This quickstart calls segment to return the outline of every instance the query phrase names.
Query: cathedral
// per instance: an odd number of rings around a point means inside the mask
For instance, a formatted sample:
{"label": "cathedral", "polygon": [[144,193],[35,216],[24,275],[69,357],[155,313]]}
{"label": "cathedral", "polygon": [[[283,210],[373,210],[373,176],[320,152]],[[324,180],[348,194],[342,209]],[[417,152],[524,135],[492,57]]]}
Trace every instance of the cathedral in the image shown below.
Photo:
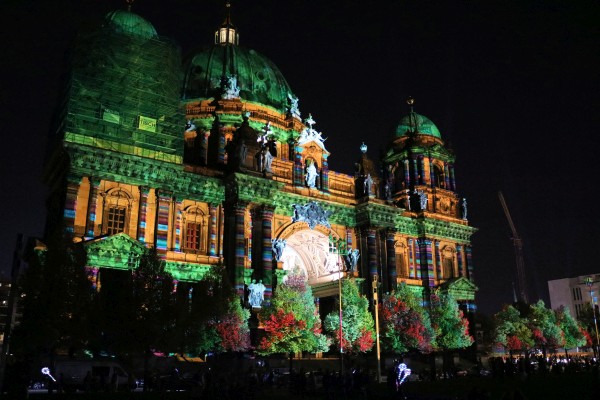
{"label": "cathedral", "polygon": [[434,288],[452,293],[468,316],[476,309],[471,237],[477,230],[468,224],[466,200],[459,195],[454,167],[455,155],[446,145],[435,123],[414,111],[410,98],[406,116],[398,118],[397,130],[389,133],[389,143],[381,159],[371,160],[365,142],[357,151],[354,175],[337,172],[329,166],[330,151],[312,116],[300,114],[299,100],[276,65],[258,51],[239,46],[239,35],[228,13],[214,35],[214,44],[183,62],[179,50],[169,38],[160,37],[152,24],[129,9],[110,12],[97,29],[79,37],[70,54],[70,70],[49,144],[52,148],[45,176],[49,189],[47,233],[62,225],[87,249],[87,267],[96,284],[101,285],[103,269],[134,269],[146,247],[156,248],[167,269],[178,282],[200,282],[217,267],[224,266],[237,294],[248,304],[247,287],[255,281],[264,284],[264,304],[268,304],[277,284],[292,270],[304,275],[316,299],[333,302],[338,291],[338,281],[346,276],[362,279],[365,293],[390,291],[403,282],[426,298]]}

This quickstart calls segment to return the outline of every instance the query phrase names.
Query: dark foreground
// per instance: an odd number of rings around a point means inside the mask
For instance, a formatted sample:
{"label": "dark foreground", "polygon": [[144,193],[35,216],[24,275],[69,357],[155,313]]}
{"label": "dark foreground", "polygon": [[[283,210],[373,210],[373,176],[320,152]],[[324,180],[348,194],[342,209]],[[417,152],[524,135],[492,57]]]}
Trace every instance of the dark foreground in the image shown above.
{"label": "dark foreground", "polygon": [[459,400],[490,400],[494,399],[507,400],[536,399],[561,400],[600,400],[600,376],[591,372],[580,372],[580,373],[556,375],[549,374],[524,377],[497,378],[487,377],[462,377],[453,379],[421,382],[408,382],[403,386],[404,392],[402,396],[386,384],[369,383],[359,386],[343,387],[339,385],[330,385],[326,387],[303,387],[292,384],[284,387],[266,386],[230,388],[215,386],[209,392],[200,387],[185,391],[175,392],[169,391],[155,392],[107,392],[66,394],[29,393],[29,399],[68,399],[72,398],[81,400],[112,399],[138,399],[142,400],[161,399],[212,399],[225,400],[230,399],[255,400],[283,399],[287,400],[306,399],[382,399],[405,398],[411,400]]}

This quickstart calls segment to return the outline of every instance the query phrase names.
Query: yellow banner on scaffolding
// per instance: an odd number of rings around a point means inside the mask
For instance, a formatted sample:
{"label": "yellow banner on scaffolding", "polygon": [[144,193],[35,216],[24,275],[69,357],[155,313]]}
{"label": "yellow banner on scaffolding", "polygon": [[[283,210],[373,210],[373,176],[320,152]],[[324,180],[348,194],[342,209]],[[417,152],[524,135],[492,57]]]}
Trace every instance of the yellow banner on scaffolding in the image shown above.
{"label": "yellow banner on scaffolding", "polygon": [[138,124],[138,129],[139,129],[151,132],[156,132],[156,126],[157,122],[156,119],[142,116],[140,114]]}

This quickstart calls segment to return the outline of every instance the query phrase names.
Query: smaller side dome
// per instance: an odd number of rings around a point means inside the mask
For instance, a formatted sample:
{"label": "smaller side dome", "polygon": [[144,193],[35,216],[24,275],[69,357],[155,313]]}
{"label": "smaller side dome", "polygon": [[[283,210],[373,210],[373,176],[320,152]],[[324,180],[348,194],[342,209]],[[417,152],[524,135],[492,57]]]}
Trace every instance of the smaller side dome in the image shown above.
{"label": "smaller side dome", "polygon": [[403,117],[400,122],[396,130],[395,136],[396,138],[404,136],[408,136],[409,133],[415,131],[415,124],[416,126],[416,130],[418,134],[423,134],[433,136],[441,140],[441,135],[439,130],[431,120],[426,117],[414,112],[410,114]]}
{"label": "smaller side dome", "polygon": [[107,14],[105,18],[105,26],[108,28],[113,30],[118,33],[128,35],[134,36],[145,39],[150,39],[157,38],[157,32],[152,24],[140,16],[127,10],[116,10]]}

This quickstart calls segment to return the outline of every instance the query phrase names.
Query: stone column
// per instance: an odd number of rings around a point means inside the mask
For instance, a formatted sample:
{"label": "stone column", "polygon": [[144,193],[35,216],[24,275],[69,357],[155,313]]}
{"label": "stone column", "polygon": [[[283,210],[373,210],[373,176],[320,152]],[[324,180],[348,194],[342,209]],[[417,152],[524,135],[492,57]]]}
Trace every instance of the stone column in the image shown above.
{"label": "stone column", "polygon": [[243,299],[244,295],[245,284],[244,280],[245,260],[245,220],[248,202],[239,201],[234,205],[235,217],[235,261],[234,288],[237,294]]}
{"label": "stone column", "polygon": [[71,175],[67,175],[67,186],[66,195],[63,214],[64,216],[64,223],[66,231],[71,233],[75,233],[75,221],[77,204],[77,200],[79,188],[81,183],[82,177]]}
{"label": "stone column", "polygon": [[209,226],[208,230],[209,232],[208,255],[211,256],[217,256],[217,214],[218,208],[216,204],[211,203],[209,206]]}
{"label": "stone column", "polygon": [[366,231],[367,238],[368,264],[370,280],[372,281],[373,276],[378,273],[378,264],[377,253],[376,238],[377,230],[374,228],[367,228]]}
{"label": "stone column", "polygon": [[207,163],[208,165],[208,150],[209,144],[210,130],[206,130],[202,129],[201,131],[200,129],[201,141],[201,159],[200,161],[206,165]]}
{"label": "stone column", "polygon": [[418,243],[420,255],[420,262],[421,278],[425,287],[431,287],[435,286],[434,277],[434,272],[432,252],[432,244],[431,240],[422,238],[418,240]]}
{"label": "stone column", "polygon": [[412,158],[413,170],[413,177],[414,185],[418,185],[419,184],[418,175],[419,177],[417,163],[417,159],[414,155]]}
{"label": "stone column", "polygon": [[302,147],[294,143],[294,163],[293,180],[294,186],[305,186],[304,177],[304,172],[302,160]]}
{"label": "stone column", "polygon": [[445,189],[450,190],[450,183],[449,170],[448,163],[445,162],[444,165],[444,175],[445,185]]}
{"label": "stone column", "polygon": [[435,180],[435,176],[434,169],[435,171],[433,160],[430,155],[430,157],[428,157],[428,159],[430,174],[430,186],[433,188],[435,185],[436,184]]}
{"label": "stone column", "polygon": [[408,159],[405,159],[404,162],[405,183],[405,188],[408,189],[410,185],[411,181],[410,174],[410,164]]}
{"label": "stone column", "polygon": [[321,189],[324,193],[328,193],[329,192],[328,169],[328,158],[327,154],[323,154],[321,173]]}
{"label": "stone column", "polygon": [[175,195],[173,205],[173,218],[172,216],[173,224],[173,228],[169,230],[172,232],[173,238],[171,241],[172,247],[175,251],[181,251],[181,241],[183,228],[182,226],[183,198]]}
{"label": "stone column", "polygon": [[415,264],[415,255],[414,242],[416,242],[412,239],[408,239],[408,250],[409,274],[409,278],[414,279],[416,279],[417,276]]}
{"label": "stone column", "polygon": [[85,230],[87,238],[93,238],[97,236],[95,228],[96,226],[96,212],[98,196],[99,189],[101,180],[98,178],[90,177],[90,194],[88,199],[88,203],[86,219],[86,226]]}
{"label": "stone column", "polygon": [[224,236],[224,229],[225,217],[224,208],[222,205],[219,209],[219,231],[218,238],[219,248],[218,253],[219,257],[223,257],[223,243],[225,239]]}
{"label": "stone column", "polygon": [[454,165],[452,164],[450,164],[449,168],[450,176],[451,190],[455,191],[457,190],[456,185],[455,176],[455,172]]}
{"label": "stone column", "polygon": [[163,255],[166,253],[168,244],[168,235],[170,215],[172,199],[172,195],[169,191],[157,190],[157,203],[155,233],[155,244],[158,254]]}
{"label": "stone column", "polygon": [[389,282],[388,289],[392,290],[396,288],[397,284],[396,256],[395,249],[395,231],[391,229],[386,231],[386,240],[387,260],[388,278]]}
{"label": "stone column", "polygon": [[469,246],[465,246],[465,255],[467,267],[467,278],[473,282],[475,281],[474,278],[473,270],[474,270],[473,266],[472,257],[472,248]]}
{"label": "stone column", "polygon": [[434,240],[435,253],[434,264],[436,273],[436,277],[438,278],[442,277],[446,279],[449,277],[443,276],[443,268],[441,255],[440,250],[440,243],[438,240]]}
{"label": "stone column", "polygon": [[422,155],[418,157],[418,166],[419,170],[418,177],[419,175],[418,182],[418,183],[422,185],[425,184],[425,177],[424,158]]}
{"label": "stone column", "polygon": [[273,274],[272,267],[273,263],[272,240],[272,224],[274,212],[274,208],[266,206],[263,206],[261,210],[262,246],[262,257],[263,283],[266,288],[264,294],[264,300],[266,305],[270,304],[272,294],[273,280]]}
{"label": "stone column", "polygon": [[226,136],[226,129],[224,125],[223,124],[219,124],[218,151],[218,155],[217,162],[220,164],[225,164],[226,151],[225,148],[227,143]]}
{"label": "stone column", "polygon": [[146,243],[146,236],[145,238],[147,218],[149,189],[148,187],[139,186],[140,196],[140,200],[139,213],[137,235],[137,239],[142,243]]}

